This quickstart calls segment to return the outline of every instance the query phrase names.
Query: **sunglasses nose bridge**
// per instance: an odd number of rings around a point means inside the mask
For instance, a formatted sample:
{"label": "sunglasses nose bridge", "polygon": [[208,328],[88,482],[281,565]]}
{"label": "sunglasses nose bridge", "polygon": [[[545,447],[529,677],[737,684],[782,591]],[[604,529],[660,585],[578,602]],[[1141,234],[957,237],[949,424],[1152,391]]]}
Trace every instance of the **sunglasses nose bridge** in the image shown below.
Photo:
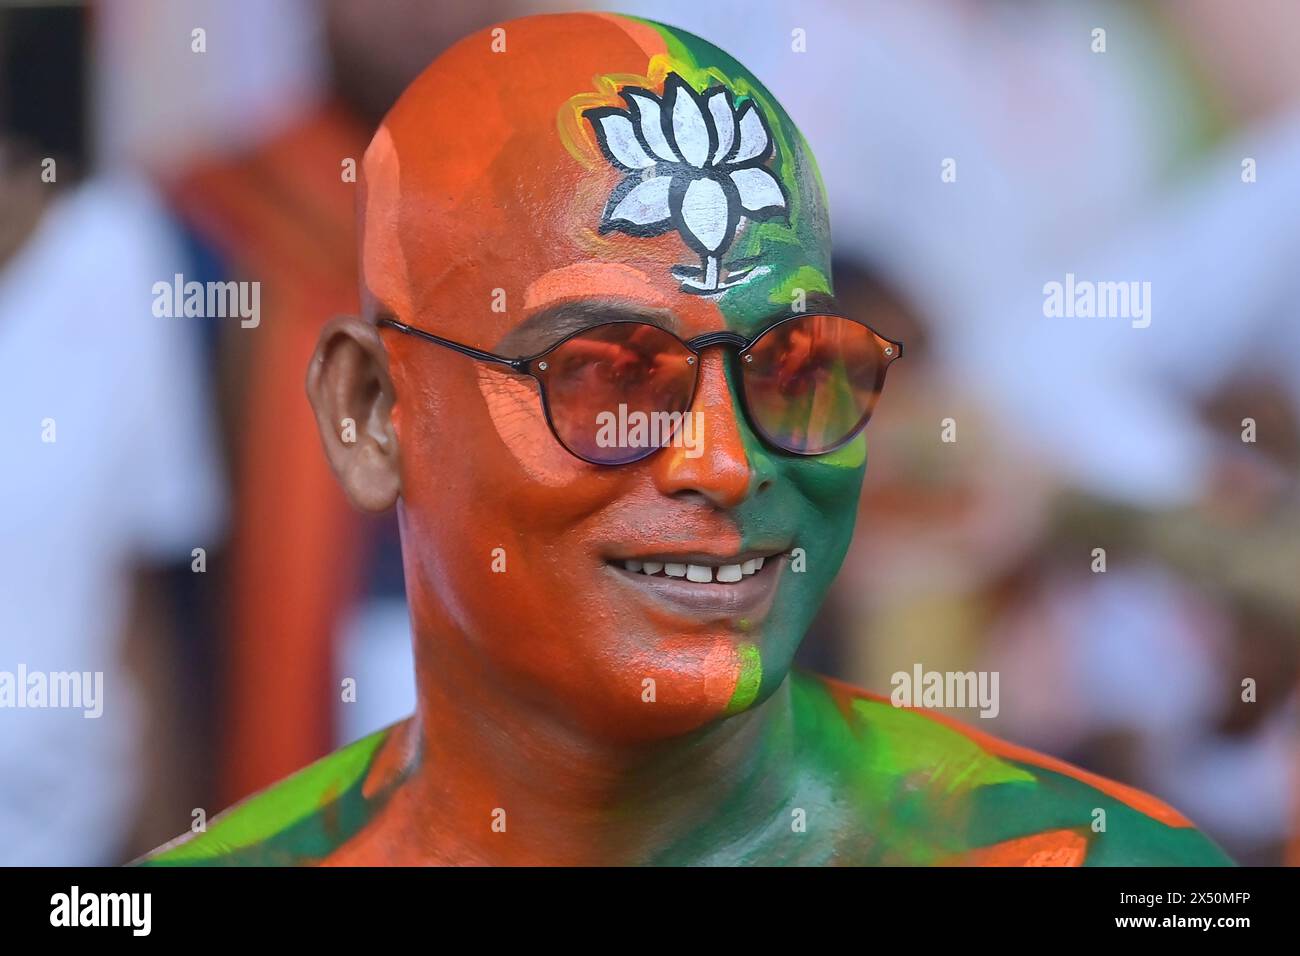
{"label": "sunglasses nose bridge", "polygon": [[697,354],[705,349],[719,345],[729,345],[740,351],[746,348],[751,344],[749,340],[736,333],[727,331],[717,331],[703,334],[684,343],[688,348]]}
{"label": "sunglasses nose bridge", "polygon": [[[728,408],[731,428],[739,439],[743,427],[754,427],[749,422],[749,411],[742,391],[733,397],[726,384],[727,366],[730,358],[726,353],[726,347],[739,358],[754,342],[737,333],[725,330],[706,333],[683,343],[694,355],[689,360],[696,370],[696,382],[691,401],[691,411],[695,412],[702,401],[718,404],[710,399],[711,390],[705,388],[705,362],[704,353],[709,349],[720,346],[724,347],[723,354],[719,355],[716,366],[709,364],[722,383],[722,393],[726,398],[725,404]],[[712,393],[712,399],[718,398],[718,394]]]}

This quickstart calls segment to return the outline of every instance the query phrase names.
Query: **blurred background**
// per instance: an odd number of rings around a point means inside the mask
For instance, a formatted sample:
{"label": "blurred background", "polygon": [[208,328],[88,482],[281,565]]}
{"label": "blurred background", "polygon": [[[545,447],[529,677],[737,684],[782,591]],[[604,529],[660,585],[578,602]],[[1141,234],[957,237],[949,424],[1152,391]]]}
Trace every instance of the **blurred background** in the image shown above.
{"label": "blurred background", "polygon": [[[838,294],[883,333],[909,346],[869,430],[870,458],[854,549],[802,652],[803,664],[887,695],[895,671],[995,669],[1001,675],[998,717],[951,711],[983,729],[1145,789],[1174,804],[1244,864],[1300,864],[1300,35],[1300,6],[1288,0],[1153,0],[1149,2],[628,0],[612,8],[677,24],[734,53],[785,105],[815,149],[831,199]],[[105,716],[86,720],[79,711],[0,709],[0,864],[114,864],[131,858],[328,751],[411,712],[414,697],[395,521],[352,512],[329,476],[301,382],[319,327],[332,315],[357,309],[352,184],[341,174],[405,83],[459,36],[514,16],[586,6],[533,0],[107,0],[83,4],[0,2],[0,669],[104,671]],[[187,279],[260,281],[262,321],[154,317],[152,285],[180,273]],[[1151,282],[1151,323],[1043,316],[1043,285],[1079,279]],[[357,702],[340,702],[342,677],[357,678]]]}

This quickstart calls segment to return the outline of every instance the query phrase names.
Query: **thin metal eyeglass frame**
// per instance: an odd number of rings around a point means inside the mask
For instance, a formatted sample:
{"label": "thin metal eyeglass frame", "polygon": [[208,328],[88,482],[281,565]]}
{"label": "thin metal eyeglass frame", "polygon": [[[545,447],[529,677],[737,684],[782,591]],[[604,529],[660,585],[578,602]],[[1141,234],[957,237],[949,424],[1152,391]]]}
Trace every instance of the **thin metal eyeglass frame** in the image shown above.
{"label": "thin metal eyeglass frame", "polygon": [[[765,336],[786,323],[810,317],[827,316],[852,322],[865,328],[885,345],[874,388],[877,395],[881,392],[888,367],[904,353],[902,343],[887,339],[866,323],[837,312],[818,311],[793,313],[772,323],[751,339],[730,331],[709,332],[686,341],[661,325],[635,318],[617,319],[597,323],[568,333],[542,351],[529,356],[511,358],[451,340],[387,316],[380,317],[376,324],[446,348],[473,359],[503,366],[516,373],[528,375],[536,380],[548,427],[561,447],[579,459],[595,465],[612,467],[642,460],[667,446],[650,446],[634,457],[618,461],[605,461],[589,458],[569,446],[555,427],[548,398],[546,375],[546,357],[572,339],[609,325],[624,324],[647,325],[673,338],[698,359],[705,348],[721,345],[731,345],[742,369],[738,377],[741,403],[747,421],[763,441],[778,451],[802,457],[814,457],[829,454],[849,443],[864,429],[874,410],[874,403],[849,433],[833,446],[816,451],[802,451],[788,448],[775,441],[751,411],[745,391],[743,364],[745,354]],[[695,363],[695,379],[686,408],[692,407],[699,380],[700,365]]]}

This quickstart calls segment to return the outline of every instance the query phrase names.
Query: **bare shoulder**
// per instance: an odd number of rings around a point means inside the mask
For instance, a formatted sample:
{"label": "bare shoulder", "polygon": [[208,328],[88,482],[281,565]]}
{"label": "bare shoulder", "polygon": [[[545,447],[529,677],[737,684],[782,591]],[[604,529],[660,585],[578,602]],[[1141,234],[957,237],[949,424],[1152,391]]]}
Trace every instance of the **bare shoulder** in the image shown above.
{"label": "bare shoulder", "polygon": [[1208,866],[1231,865],[1231,859],[1178,811],[1147,793],[982,732],[946,716],[919,709],[893,707],[888,699],[819,675],[796,673],[790,678],[801,747],[845,788],[844,797],[881,823],[871,862],[968,865],[1140,865]]}

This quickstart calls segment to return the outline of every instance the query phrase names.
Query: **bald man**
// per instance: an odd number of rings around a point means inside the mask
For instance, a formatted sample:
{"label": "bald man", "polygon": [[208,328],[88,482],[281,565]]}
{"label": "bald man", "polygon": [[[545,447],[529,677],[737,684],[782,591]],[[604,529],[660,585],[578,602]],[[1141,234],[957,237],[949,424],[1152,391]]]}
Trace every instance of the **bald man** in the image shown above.
{"label": "bald man", "polygon": [[366,153],[361,208],[364,318],[335,319],[323,331],[307,380],[327,457],[353,503],[369,512],[398,507],[414,647],[418,708],[413,716],[325,758],[146,858],[148,864],[1209,864],[1228,860],[1178,813],[1141,792],[827,679],[791,670],[791,661],[849,545],[866,461],[865,427],[901,345],[844,312],[833,296],[826,198],[808,144],[771,94],[729,55],[686,32],[626,16],[583,14],[524,18],[464,39],[427,68],[389,112]]}

